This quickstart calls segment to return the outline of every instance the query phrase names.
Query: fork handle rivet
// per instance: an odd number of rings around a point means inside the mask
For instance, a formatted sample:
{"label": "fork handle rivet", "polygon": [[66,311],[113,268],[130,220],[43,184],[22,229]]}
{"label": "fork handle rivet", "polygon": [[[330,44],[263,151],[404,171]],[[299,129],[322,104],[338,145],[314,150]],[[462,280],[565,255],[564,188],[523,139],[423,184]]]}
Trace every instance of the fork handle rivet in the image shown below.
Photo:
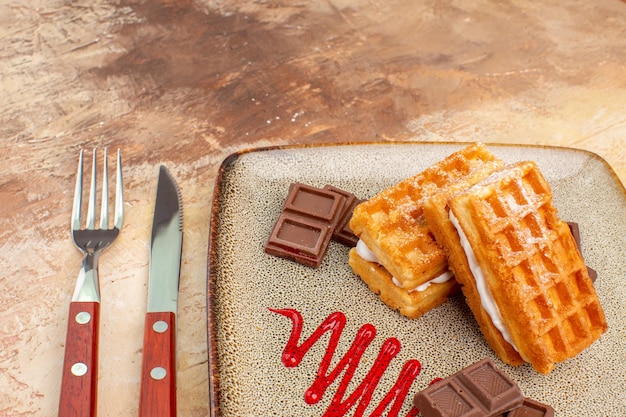
{"label": "fork handle rivet", "polygon": [[83,363],[79,362],[76,363],[71,366],[71,373],[76,376],[83,376],[87,373],[88,369],[87,365]]}
{"label": "fork handle rivet", "polygon": [[155,332],[159,333],[163,333],[168,330],[168,326],[167,322],[159,320],[154,323],[152,327]]}
{"label": "fork handle rivet", "polygon": [[167,374],[167,372],[164,368],[160,367],[154,367],[150,372],[150,376],[155,380],[161,380],[165,378]]}
{"label": "fork handle rivet", "polygon": [[91,316],[88,312],[82,311],[83,312],[79,312],[75,317],[75,321],[79,324],[86,324],[91,320]]}

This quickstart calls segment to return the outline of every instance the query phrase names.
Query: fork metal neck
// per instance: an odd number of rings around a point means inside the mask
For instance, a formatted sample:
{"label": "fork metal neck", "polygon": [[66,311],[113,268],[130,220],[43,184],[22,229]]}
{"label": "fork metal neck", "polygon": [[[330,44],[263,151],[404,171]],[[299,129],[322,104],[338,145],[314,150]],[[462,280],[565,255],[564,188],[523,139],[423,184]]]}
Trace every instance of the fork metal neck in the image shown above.
{"label": "fork metal neck", "polygon": [[100,295],[98,271],[98,260],[100,255],[100,251],[94,251],[86,254],[83,260],[76,283],[76,286],[72,297],[72,301],[100,302]]}

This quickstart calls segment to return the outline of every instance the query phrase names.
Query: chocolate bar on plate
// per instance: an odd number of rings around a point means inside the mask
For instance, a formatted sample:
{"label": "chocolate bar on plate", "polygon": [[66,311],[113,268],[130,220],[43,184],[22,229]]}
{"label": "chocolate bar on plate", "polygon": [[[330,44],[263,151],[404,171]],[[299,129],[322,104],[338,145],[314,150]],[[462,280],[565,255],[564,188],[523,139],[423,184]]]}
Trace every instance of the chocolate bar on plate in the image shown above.
{"label": "chocolate bar on plate", "polygon": [[330,241],[344,210],[345,197],[335,192],[314,187],[299,183],[292,183],[289,192],[280,215],[265,245],[265,251],[270,254],[293,260],[302,264],[318,268],[327,250]]}
{"label": "chocolate bar on plate", "polygon": [[414,396],[413,402],[415,407],[420,410],[422,417],[494,417],[519,407],[523,402],[524,398],[518,385],[503,372],[497,368],[491,359],[486,358],[467,367],[449,377],[436,382]]}

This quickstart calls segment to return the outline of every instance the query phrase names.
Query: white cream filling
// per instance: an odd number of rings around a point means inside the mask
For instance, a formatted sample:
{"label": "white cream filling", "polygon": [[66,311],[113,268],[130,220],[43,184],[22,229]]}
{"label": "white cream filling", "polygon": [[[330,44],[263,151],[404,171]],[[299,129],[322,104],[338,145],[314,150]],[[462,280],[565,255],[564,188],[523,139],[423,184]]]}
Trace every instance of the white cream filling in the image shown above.
{"label": "white cream filling", "polygon": [[427,289],[431,284],[440,283],[444,283],[448,281],[453,277],[453,273],[449,270],[430,280],[425,283],[420,285],[414,289],[409,291],[423,291]]}
{"label": "white cream filling", "polygon": [[356,250],[358,255],[365,260],[369,262],[372,262],[380,264],[380,263],[377,257],[361,239],[359,239],[356,245]]}
{"label": "white cream filling", "polygon": [[[453,276],[452,271],[446,271],[440,275],[415,288],[408,290],[408,292],[418,291],[420,292],[426,290],[431,284],[438,283],[443,283],[449,281]],[[363,241],[359,239],[356,246],[356,250],[358,255],[362,258],[367,261],[376,263],[381,264],[376,256],[367,246]],[[403,288],[402,283],[394,277],[392,275],[392,281],[397,287]]]}
{"label": "white cream filling", "polygon": [[500,331],[504,339],[517,351],[517,348],[513,342],[510,333],[504,323],[501,314],[488,285],[482,271],[467,237],[456,218],[450,209],[449,215],[450,221],[455,227],[459,235],[461,245],[466,255],[470,268],[475,280],[482,307],[486,311],[495,327]]}

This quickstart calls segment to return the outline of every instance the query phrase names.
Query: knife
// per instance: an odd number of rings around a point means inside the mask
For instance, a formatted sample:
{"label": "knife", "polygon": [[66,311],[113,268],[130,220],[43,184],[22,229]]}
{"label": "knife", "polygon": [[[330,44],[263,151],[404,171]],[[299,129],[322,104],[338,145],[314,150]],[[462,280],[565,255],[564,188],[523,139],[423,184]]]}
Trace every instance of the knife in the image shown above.
{"label": "knife", "polygon": [[175,417],[177,411],[176,394],[176,320],[182,245],[182,206],[178,187],[166,167],[161,166],[159,172],[151,239],[149,279],[147,310],[144,328],[143,355],[142,363],[139,414],[140,417]]}

